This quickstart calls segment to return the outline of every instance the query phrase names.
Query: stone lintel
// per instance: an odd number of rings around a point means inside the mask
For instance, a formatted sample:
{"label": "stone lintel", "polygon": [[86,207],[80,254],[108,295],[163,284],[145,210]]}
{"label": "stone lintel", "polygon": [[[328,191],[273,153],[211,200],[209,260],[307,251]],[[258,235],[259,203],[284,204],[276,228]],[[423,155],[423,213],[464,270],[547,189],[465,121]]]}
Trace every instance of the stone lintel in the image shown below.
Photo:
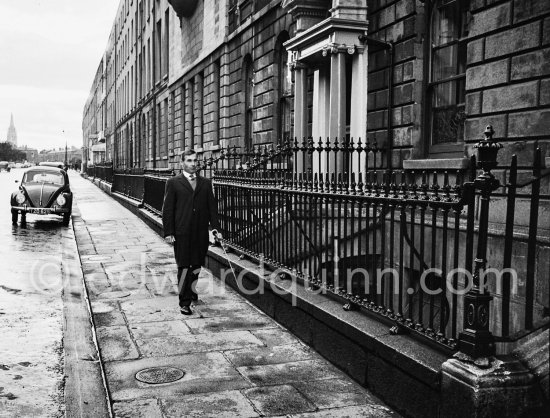
{"label": "stone lintel", "polygon": [[413,170],[463,170],[469,167],[469,158],[451,158],[447,159],[421,159],[403,160],[403,168]]}

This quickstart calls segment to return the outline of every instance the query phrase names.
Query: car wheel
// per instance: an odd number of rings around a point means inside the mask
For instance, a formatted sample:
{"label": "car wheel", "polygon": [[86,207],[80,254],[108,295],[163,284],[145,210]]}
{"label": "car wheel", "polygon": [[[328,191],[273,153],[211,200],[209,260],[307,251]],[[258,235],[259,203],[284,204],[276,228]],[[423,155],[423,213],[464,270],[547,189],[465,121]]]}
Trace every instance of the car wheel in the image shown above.
{"label": "car wheel", "polygon": [[12,224],[16,224],[18,220],[18,211],[14,210],[11,211],[12,215]]}
{"label": "car wheel", "polygon": [[64,213],[63,216],[63,225],[69,225],[69,224],[71,217],[71,213]]}

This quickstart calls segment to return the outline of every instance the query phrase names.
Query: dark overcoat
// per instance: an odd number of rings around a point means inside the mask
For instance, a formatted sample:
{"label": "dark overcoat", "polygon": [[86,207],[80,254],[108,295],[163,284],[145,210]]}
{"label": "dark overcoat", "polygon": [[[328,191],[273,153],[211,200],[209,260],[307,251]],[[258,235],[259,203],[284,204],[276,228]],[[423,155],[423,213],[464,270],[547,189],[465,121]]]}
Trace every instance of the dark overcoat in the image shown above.
{"label": "dark overcoat", "polygon": [[218,218],[217,203],[213,191],[211,181],[202,177],[196,176],[196,186],[194,190],[185,176],[181,174],[169,179],[166,183],[162,214],[164,237],[171,235],[175,236],[176,240],[174,247],[175,256],[178,267],[185,267],[193,265],[203,265],[209,244],[209,225],[214,229],[218,229]]}

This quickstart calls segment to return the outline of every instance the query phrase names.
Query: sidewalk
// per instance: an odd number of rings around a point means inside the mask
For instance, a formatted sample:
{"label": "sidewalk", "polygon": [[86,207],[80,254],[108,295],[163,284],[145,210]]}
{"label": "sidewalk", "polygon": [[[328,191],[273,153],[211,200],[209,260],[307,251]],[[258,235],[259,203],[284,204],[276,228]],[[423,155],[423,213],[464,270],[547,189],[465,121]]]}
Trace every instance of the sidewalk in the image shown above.
{"label": "sidewalk", "polygon": [[95,326],[114,414],[121,417],[244,417],[271,416],[316,417],[383,417],[398,416],[372,394],[357,384],[240,296],[203,269],[198,284],[199,301],[195,303],[192,316],[181,316],[178,306],[175,263],[172,248],[137,217],[89,181],[73,175],[70,183],[76,198],[73,210],[73,223],[85,281],[91,303]]}

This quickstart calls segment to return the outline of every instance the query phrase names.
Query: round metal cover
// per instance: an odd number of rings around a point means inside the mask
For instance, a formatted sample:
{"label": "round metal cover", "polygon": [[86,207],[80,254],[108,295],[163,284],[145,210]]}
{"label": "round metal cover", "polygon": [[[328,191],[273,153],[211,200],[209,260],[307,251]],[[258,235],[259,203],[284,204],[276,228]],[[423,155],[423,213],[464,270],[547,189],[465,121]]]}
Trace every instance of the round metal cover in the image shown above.
{"label": "round metal cover", "polygon": [[135,374],[135,378],[139,381],[149,384],[161,384],[174,382],[181,379],[186,373],[182,370],[174,367],[166,366],[161,367],[155,367],[144,369]]}

